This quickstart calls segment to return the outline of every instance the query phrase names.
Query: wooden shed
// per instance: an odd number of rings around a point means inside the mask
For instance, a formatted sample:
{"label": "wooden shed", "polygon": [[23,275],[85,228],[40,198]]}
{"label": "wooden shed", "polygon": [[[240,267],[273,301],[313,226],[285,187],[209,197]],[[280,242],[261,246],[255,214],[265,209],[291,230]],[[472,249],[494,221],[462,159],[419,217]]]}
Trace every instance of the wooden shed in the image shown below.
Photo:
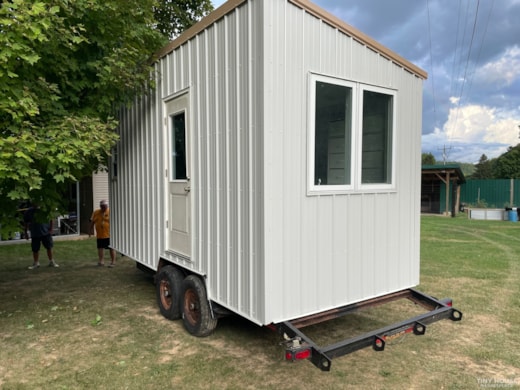
{"label": "wooden shed", "polygon": [[153,91],[136,99],[134,106],[120,114],[120,139],[115,151],[111,177],[112,247],[158,275],[162,269],[170,269],[158,278],[159,304],[164,315],[178,318],[176,294],[171,309],[168,286],[190,275],[201,281],[212,310],[228,310],[263,326],[332,309],[419,285],[422,85],[427,73],[331,14],[305,0],[230,0],[168,45],[158,55],[154,68],[158,83]]}
{"label": "wooden shed", "polygon": [[455,216],[459,212],[461,187],[466,181],[464,174],[458,164],[438,164],[434,165],[422,165],[421,190],[421,213],[427,213],[442,214],[448,216]]}

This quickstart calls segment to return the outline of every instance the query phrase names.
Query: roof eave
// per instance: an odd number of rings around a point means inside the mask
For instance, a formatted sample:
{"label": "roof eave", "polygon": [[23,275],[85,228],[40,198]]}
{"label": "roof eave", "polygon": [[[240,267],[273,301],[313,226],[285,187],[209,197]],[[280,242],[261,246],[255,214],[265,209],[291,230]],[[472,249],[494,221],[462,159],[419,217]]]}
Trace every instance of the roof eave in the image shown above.
{"label": "roof eave", "polygon": [[[402,57],[352,26],[351,26],[327,11],[307,0],[286,0],[302,9],[354,39],[400,66],[404,69],[422,79],[427,79],[427,72]],[[232,11],[248,0],[229,0],[191,27],[156,53],[154,57],[157,60],[165,56]]]}

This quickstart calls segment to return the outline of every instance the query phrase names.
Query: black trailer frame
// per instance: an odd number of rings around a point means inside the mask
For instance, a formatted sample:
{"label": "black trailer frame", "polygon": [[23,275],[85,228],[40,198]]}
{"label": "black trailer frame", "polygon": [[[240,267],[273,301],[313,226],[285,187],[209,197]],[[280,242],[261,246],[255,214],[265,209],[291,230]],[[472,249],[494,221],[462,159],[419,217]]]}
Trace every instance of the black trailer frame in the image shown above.
{"label": "black trailer frame", "polygon": [[[451,299],[439,300],[413,289],[407,289],[346,306],[329,311],[280,323],[275,325],[278,331],[285,336],[286,360],[310,359],[314,365],[324,371],[330,371],[332,359],[351,353],[363,348],[371,346],[377,351],[383,351],[387,340],[408,333],[419,335],[425,334],[427,325],[443,319],[448,319],[459,322],[462,318],[462,312],[452,307]],[[361,335],[326,346],[319,346],[303,333],[300,329],[304,327],[342,316],[366,308],[376,306],[401,299],[408,299],[430,311],[425,313]]]}

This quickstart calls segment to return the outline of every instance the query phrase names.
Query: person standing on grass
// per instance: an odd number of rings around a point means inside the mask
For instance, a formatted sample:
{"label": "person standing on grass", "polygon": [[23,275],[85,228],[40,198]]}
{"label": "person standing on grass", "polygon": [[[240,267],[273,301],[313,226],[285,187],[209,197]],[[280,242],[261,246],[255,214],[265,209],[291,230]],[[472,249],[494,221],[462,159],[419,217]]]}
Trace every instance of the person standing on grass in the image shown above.
{"label": "person standing on grass", "polygon": [[114,248],[110,248],[110,223],[108,203],[105,199],[100,202],[100,208],[94,211],[90,220],[91,222],[89,236],[94,234],[94,228],[95,228],[97,240],[98,258],[98,266],[104,266],[104,251],[105,249],[109,250],[111,261],[109,267],[114,267],[116,255]]}
{"label": "person standing on grass", "polygon": [[27,268],[32,269],[36,269],[40,267],[39,260],[39,252],[42,244],[46,248],[49,261],[49,267],[60,267],[54,260],[53,255],[53,239],[52,237],[53,221],[45,221],[45,218],[37,205],[34,205],[25,212],[24,216],[25,236],[27,240],[29,239],[28,230],[30,231],[31,243],[31,247],[33,255],[33,264]]}

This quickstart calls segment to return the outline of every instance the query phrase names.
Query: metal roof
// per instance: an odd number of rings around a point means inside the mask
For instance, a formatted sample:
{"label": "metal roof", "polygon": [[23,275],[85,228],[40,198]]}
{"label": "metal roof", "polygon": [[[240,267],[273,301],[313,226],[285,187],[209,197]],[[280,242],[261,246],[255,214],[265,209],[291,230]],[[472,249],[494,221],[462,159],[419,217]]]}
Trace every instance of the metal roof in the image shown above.
{"label": "metal roof", "polygon": [[[352,26],[346,23],[327,11],[307,0],[284,0],[298,7],[340,31],[348,36],[350,36],[370,49],[376,52],[405,69],[409,72],[423,79],[427,79],[427,72],[402,57]],[[214,23],[228,14],[248,0],[229,0],[201,20],[157,52],[155,58],[159,59],[165,56],[201,32],[209,27]]]}
{"label": "metal roof", "polygon": [[440,179],[440,178],[448,173],[451,175],[455,174],[457,181],[461,184],[466,182],[466,179],[459,165],[457,164],[436,164],[434,165],[422,165],[422,174],[423,178],[426,176],[434,176]]}

